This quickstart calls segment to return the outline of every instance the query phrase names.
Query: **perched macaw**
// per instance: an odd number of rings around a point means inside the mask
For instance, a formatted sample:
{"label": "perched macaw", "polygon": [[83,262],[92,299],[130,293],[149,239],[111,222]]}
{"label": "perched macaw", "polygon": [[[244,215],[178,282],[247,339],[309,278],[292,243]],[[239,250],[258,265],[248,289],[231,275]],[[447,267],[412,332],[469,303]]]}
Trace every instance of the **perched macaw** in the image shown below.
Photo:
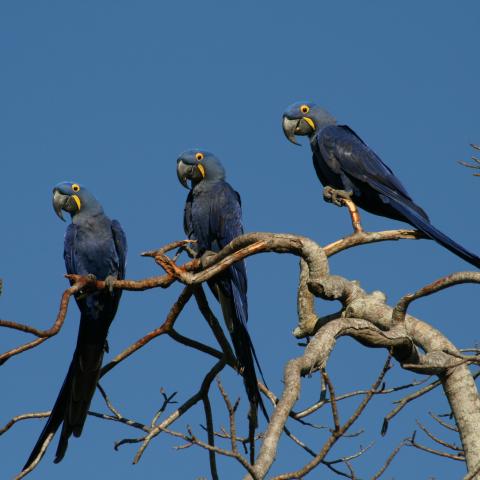
{"label": "perched macaw", "polygon": [[313,162],[318,178],[324,187],[330,187],[351,197],[354,203],[368,212],[408,223],[458,256],[476,267],[480,267],[480,258],[457,243],[432,225],[426,213],[415,203],[389,167],[363,141],[349,126],[337,124],[335,119],[326,111],[313,103],[299,102],[289,106],[283,116],[283,129],[286,136],[291,142],[297,144],[295,135],[308,136],[313,154]]}
{"label": "perched macaw", "polygon": [[68,445],[68,439],[73,434],[76,438],[81,435],[89,407],[96,388],[102,364],[109,327],[116,313],[122,291],[112,288],[112,282],[118,279],[124,279],[127,248],[126,237],[118,221],[109,219],[104,213],[102,206],[86,188],[75,183],[65,182],[57,185],[53,190],[53,207],[57,215],[63,220],[62,210],[70,213],[72,221],[66,231],[64,242],[64,256],[67,274],[93,275],[99,280],[106,280],[108,289],[88,293],[80,292],[75,299],[81,313],[77,343],[69,369],[49,418],[25,466],[24,470],[35,460],[46,438],[63,424],[54,462],[59,463],[64,456]]}
{"label": "perched macaw", "polygon": [[[241,203],[240,195],[225,180],[225,170],[215,155],[204,150],[188,150],[181,154],[177,161],[177,173],[179,181],[184,187],[189,188],[188,179],[192,183],[186,202],[184,214],[184,229],[189,239],[197,240],[195,246],[199,257],[210,252],[218,252],[235,238],[243,234]],[[247,293],[247,275],[244,261],[238,261],[223,272],[214,277],[208,284],[221,306],[225,322],[229,331],[240,368],[243,373],[244,382],[250,405],[250,416],[256,427],[258,405],[260,405],[264,414],[268,418],[258,387],[254,360],[261,371],[253,345],[247,329],[248,312]]]}

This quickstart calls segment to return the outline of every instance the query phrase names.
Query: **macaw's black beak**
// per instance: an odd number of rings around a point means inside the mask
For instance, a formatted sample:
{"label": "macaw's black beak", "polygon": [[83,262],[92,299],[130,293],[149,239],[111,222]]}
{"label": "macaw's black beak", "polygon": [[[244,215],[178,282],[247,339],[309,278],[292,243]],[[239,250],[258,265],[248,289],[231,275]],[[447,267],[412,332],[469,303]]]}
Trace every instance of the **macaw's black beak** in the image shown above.
{"label": "macaw's black beak", "polygon": [[300,119],[290,119],[284,115],[282,125],[284,133],[287,139],[294,144],[297,145],[301,146],[301,145],[296,139],[295,133],[297,128],[300,121]]}
{"label": "macaw's black beak", "polygon": [[182,160],[178,160],[177,163],[177,176],[179,181],[185,188],[189,189],[188,183],[189,175],[189,174],[191,170],[191,166],[185,164]]}
{"label": "macaw's black beak", "polygon": [[191,165],[184,163],[182,159],[177,159],[177,176],[180,182],[185,188],[190,189],[188,184],[188,180],[195,184],[202,180],[204,178],[205,172],[203,165],[199,164],[195,165]]}
{"label": "macaw's black beak", "polygon": [[288,140],[296,145],[301,145],[296,139],[296,135],[308,136],[312,135],[315,131],[314,125],[313,121],[309,118],[305,117],[298,119],[290,119],[284,115],[282,124],[283,130],[285,135]]}
{"label": "macaw's black beak", "polygon": [[79,201],[75,201],[75,200],[72,196],[61,194],[58,189],[54,189],[53,194],[52,202],[53,208],[58,217],[63,221],[65,221],[62,210],[66,211],[72,214],[79,210]]}

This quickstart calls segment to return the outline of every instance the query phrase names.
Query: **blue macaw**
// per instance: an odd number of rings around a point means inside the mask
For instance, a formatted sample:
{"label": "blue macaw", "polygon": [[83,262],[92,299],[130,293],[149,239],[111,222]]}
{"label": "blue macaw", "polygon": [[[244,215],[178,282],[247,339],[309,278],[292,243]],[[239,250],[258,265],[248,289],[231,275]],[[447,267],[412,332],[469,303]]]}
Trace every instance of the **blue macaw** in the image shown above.
{"label": "blue macaw", "polygon": [[[195,248],[199,257],[210,252],[218,252],[235,238],[243,234],[241,203],[240,195],[225,181],[225,171],[219,160],[210,152],[196,149],[183,152],[177,160],[177,173],[180,183],[187,188],[190,179],[191,187],[186,202],[184,214],[184,229],[188,238],[196,240]],[[244,383],[250,404],[250,419],[257,427],[257,412],[259,404],[267,419],[268,416],[258,388],[254,360],[262,374],[254,348],[247,329],[248,312],[247,291],[247,275],[244,261],[238,261],[209,282],[209,286],[221,306],[224,319],[230,334],[239,366],[239,370],[243,372]]]}
{"label": "blue macaw", "polygon": [[[340,196],[347,195],[357,205],[370,213],[408,223],[458,256],[476,267],[480,267],[480,258],[463,247],[433,226],[424,210],[415,203],[389,167],[363,141],[351,128],[345,125],[337,125],[336,120],[326,111],[313,103],[299,102],[288,107],[283,116],[283,129],[286,136],[291,142],[297,144],[296,135],[308,136],[313,154],[313,163],[318,177],[323,186],[339,191]],[[330,192],[331,198],[336,203],[335,196],[337,192]]]}
{"label": "blue macaw", "polygon": [[63,424],[54,462],[59,463],[64,456],[68,445],[68,439],[73,434],[76,438],[81,435],[91,401],[95,391],[101,368],[109,327],[116,313],[122,291],[111,287],[113,281],[125,278],[125,270],[127,247],[126,237],[119,222],[108,218],[104,213],[102,206],[86,188],[75,183],[65,182],[57,185],[53,190],[53,207],[58,216],[63,220],[62,210],[70,213],[72,221],[67,228],[64,241],[64,257],[67,274],[93,275],[99,280],[104,280],[109,288],[89,293],[80,292],[75,298],[81,314],[77,343],[69,369],[49,418],[24,468],[28,468],[38,455],[43,444],[48,436],[53,433]]}

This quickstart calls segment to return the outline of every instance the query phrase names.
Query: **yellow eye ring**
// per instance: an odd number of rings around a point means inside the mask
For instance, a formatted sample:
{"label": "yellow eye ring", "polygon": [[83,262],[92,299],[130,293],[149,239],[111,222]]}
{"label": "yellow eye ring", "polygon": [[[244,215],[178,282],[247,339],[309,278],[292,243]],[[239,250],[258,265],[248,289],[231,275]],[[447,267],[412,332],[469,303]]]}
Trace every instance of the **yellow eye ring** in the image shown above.
{"label": "yellow eye ring", "polygon": [[72,184],[72,187],[71,187],[74,192],[76,192],[80,191],[80,186],[77,184]]}
{"label": "yellow eye ring", "polygon": [[310,111],[310,107],[307,105],[303,105],[300,107],[300,111],[304,114],[306,114]]}
{"label": "yellow eye ring", "polygon": [[199,161],[203,160],[204,156],[203,153],[199,152],[197,153],[196,153],[195,157],[197,161]]}

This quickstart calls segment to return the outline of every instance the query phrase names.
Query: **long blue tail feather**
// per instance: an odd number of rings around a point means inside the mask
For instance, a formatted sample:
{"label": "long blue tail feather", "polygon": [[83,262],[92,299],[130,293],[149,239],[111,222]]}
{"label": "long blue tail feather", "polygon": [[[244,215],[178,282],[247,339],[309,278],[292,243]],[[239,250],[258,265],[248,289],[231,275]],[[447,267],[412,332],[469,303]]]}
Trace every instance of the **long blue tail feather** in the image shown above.
{"label": "long blue tail feather", "polygon": [[441,245],[456,255],[477,268],[480,268],[480,258],[462,246],[436,228],[422,217],[413,209],[399,201],[390,198],[389,200],[399,212],[403,214],[408,222],[427,236]]}

